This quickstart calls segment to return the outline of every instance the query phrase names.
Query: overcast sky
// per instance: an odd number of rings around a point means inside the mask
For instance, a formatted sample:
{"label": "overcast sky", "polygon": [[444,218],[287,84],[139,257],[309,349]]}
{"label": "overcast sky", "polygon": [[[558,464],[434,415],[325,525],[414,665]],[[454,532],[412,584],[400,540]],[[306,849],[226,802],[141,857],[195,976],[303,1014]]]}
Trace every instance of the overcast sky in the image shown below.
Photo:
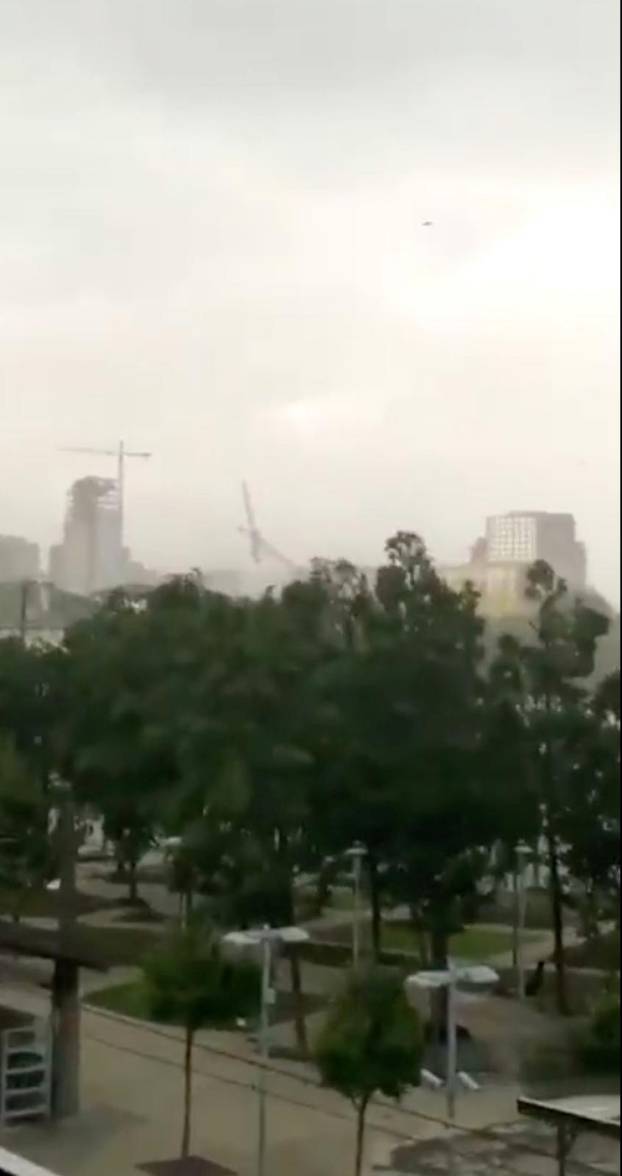
{"label": "overcast sky", "polygon": [[162,569],[246,565],[239,481],[247,477],[266,537],[296,560],[343,554],[367,564],[377,560],[385,538],[397,528],[417,529],[439,560],[461,561],[489,513],[526,508],[572,511],[589,549],[591,581],[618,601],[617,285],[617,0],[261,0],[0,0],[0,532],[25,534],[46,546],[59,535],[67,486],[83,473],[114,473],[109,460],[60,453],[63,445],[109,446],[121,438],[154,456],[128,468],[127,532],[136,556]]}

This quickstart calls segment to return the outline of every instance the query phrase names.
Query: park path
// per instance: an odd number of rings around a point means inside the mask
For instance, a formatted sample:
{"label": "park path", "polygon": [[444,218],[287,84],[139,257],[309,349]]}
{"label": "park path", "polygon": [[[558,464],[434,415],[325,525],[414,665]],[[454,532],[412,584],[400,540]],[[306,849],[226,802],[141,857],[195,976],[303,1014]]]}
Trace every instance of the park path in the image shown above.
{"label": "park path", "polygon": [[[12,1129],[5,1138],[32,1160],[46,1163],[65,1176],[131,1176],[138,1163],[175,1156],[181,1119],[182,1040],[179,1030],[150,1026],[87,1009],[82,1014],[82,1067],[83,1111],[79,1117],[57,1126],[33,1125]],[[341,1176],[351,1168],[353,1118],[349,1105],[332,1092],[321,1088],[312,1069],[299,1063],[275,1061],[268,1072],[269,1176]],[[195,1150],[242,1176],[252,1176],[258,1100],[256,1096],[257,1061],[251,1044],[237,1034],[200,1033],[192,1070],[195,1095]],[[379,1099],[370,1110],[369,1173],[375,1160],[387,1155],[391,1146],[444,1133],[442,1097],[426,1090],[410,1091],[399,1109]],[[482,1090],[481,1097],[460,1099],[458,1123],[466,1128],[478,1128],[515,1119],[516,1088],[509,1084]],[[5,985],[4,1000],[41,1013],[48,1006],[42,991],[22,985],[13,989]]]}
{"label": "park path", "polygon": [[[179,1030],[145,1025],[86,1009],[82,1018],[82,1073],[83,1107],[80,1116],[57,1125],[27,1125],[2,1133],[2,1143],[66,1176],[135,1176],[137,1164],[174,1157],[177,1151],[181,1117],[182,1042]],[[320,1088],[310,1067],[278,1061],[268,1070],[268,1176],[342,1176],[352,1168],[353,1116],[347,1104],[331,1091]],[[249,1044],[236,1034],[201,1033],[194,1058],[194,1151],[242,1176],[253,1174],[257,1116],[256,1059]],[[516,1110],[517,1085],[497,1082],[459,1100],[457,1114],[458,1133],[452,1136],[460,1162],[460,1176],[555,1175],[549,1158],[551,1139],[519,1126]],[[400,1108],[378,1099],[370,1110],[366,1175],[442,1172],[443,1146],[447,1139],[443,1096],[421,1089],[409,1092]],[[42,992],[22,986],[5,994],[11,1001],[39,1013],[45,1007]],[[616,1172],[608,1158],[580,1168],[569,1167],[569,1176]],[[507,1167],[500,1165],[501,1152],[509,1158]]]}

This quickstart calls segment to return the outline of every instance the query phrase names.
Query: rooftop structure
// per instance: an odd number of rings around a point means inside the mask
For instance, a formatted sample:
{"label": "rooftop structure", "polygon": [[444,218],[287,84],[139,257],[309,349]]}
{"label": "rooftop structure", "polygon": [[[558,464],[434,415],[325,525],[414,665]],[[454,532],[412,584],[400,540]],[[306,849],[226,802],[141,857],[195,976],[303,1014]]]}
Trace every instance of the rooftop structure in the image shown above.
{"label": "rooftop structure", "polygon": [[472,548],[469,561],[462,564],[440,567],[438,572],[454,590],[460,590],[469,580],[481,595],[483,613],[492,617],[519,615],[528,611],[525,594],[527,569],[537,560],[545,561],[566,581],[571,591],[583,590],[586,584],[586,554],[584,544],[576,540],[576,524],[572,514],[538,511],[514,511],[506,514],[489,516],[486,521],[486,535],[478,538]]}
{"label": "rooftop structure", "polygon": [[118,586],[123,580],[124,557],[121,532],[122,522],[118,484],[115,480],[90,476],[74,482],[69,491],[62,543],[50,551],[50,577],[56,585],[69,592],[86,595]]}

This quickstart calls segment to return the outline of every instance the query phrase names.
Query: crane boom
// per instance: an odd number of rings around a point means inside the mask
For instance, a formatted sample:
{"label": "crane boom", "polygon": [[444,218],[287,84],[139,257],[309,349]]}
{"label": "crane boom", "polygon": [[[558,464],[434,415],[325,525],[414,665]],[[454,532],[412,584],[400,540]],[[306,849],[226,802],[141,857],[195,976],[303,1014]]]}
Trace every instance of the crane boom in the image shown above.
{"label": "crane boom", "polygon": [[278,561],[290,571],[298,575],[303,574],[303,569],[272,545],[263,535],[258,528],[247,483],[242,482],[242,495],[247,522],[247,526],[238,527],[239,532],[248,536],[250,542],[251,556],[256,563],[260,562],[262,556],[267,556]]}
{"label": "crane boom", "polygon": [[247,522],[247,528],[244,529],[249,536],[251,548],[251,556],[255,562],[260,562],[261,544],[261,537],[258,530],[253,509],[249,490],[246,482],[242,482],[242,494]]}

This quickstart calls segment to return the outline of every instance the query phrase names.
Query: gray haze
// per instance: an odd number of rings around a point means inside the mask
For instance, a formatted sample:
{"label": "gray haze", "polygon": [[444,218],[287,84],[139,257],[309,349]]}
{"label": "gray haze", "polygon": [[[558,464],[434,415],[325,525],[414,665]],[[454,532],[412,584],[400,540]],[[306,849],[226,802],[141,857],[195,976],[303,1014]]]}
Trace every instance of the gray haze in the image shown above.
{"label": "gray haze", "polygon": [[573,511],[590,553],[590,581],[618,600],[617,286],[617,0],[233,0],[1,0],[0,67],[2,75],[0,219],[0,532],[23,533],[46,545],[58,534],[67,484],[85,473],[113,473],[110,463],[55,452],[58,445],[126,442],[155,456],[128,469],[128,536],[137,557],[162,568],[243,565],[249,558],[236,528],[241,519],[240,478],[248,478],[266,536],[295,559],[343,554],[368,564],[377,559],[383,539],[399,526],[417,529],[440,560],[461,560],[488,512],[534,508]]}

